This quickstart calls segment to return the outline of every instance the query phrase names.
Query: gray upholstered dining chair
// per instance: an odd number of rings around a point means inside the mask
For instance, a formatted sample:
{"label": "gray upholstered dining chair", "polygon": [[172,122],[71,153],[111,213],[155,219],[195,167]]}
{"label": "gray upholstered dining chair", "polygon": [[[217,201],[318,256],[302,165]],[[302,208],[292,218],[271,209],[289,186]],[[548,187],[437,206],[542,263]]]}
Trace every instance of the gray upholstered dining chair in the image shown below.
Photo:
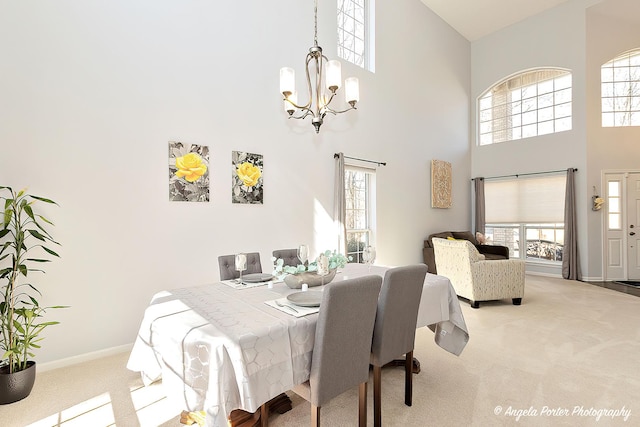
{"label": "gray upholstered dining chair", "polygon": [[374,426],[381,427],[381,367],[405,354],[405,405],[412,406],[412,386],[413,352],[418,311],[427,269],[426,264],[417,264],[389,269],[385,274],[383,283],[379,298],[372,342],[370,360],[373,367],[374,395]]}
{"label": "gray upholstered dining chair", "polygon": [[298,253],[297,249],[281,249],[279,250],[273,250],[272,255],[277,259],[283,259],[283,266],[296,266],[302,263],[298,257]]}
{"label": "gray upholstered dining chair", "polygon": [[369,376],[369,360],[372,336],[382,278],[371,275],[327,284],[324,290],[316,328],[309,381],[294,387],[293,391],[311,403],[311,426],[320,426],[320,408],[333,398],[354,387],[359,384],[359,426],[365,427],[367,414],[367,383]]}
{"label": "gray upholstered dining chair", "polygon": [[[220,272],[220,280],[238,279],[241,273],[235,269],[235,254],[233,255],[223,255],[218,257],[219,268]],[[257,251],[252,253],[246,253],[247,261],[247,269],[243,271],[243,274],[262,273],[260,255]]]}

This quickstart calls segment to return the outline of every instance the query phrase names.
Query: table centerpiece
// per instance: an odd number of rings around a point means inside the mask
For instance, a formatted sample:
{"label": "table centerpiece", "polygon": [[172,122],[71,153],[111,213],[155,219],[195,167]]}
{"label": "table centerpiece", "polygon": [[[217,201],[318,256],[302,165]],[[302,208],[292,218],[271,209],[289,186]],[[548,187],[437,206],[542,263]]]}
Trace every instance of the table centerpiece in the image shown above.
{"label": "table centerpiece", "polygon": [[349,260],[347,257],[335,251],[326,250],[318,256],[315,261],[294,266],[284,265],[284,261],[280,258],[275,260],[274,269],[274,275],[284,281],[287,286],[293,289],[302,289],[302,284],[306,284],[310,287],[320,286],[331,282],[334,278],[338,268],[344,267]]}

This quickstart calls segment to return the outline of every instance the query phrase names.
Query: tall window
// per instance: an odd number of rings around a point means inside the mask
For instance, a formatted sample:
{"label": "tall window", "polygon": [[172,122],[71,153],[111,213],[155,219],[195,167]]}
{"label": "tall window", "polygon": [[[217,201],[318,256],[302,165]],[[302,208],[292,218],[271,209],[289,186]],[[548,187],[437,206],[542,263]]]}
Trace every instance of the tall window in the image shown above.
{"label": "tall window", "polygon": [[339,57],[361,67],[373,72],[373,50],[371,47],[373,43],[373,39],[369,29],[374,26],[370,24],[373,19],[373,0],[337,0],[337,28],[338,32],[337,43],[337,52]]}
{"label": "tall window", "polygon": [[625,53],[604,64],[601,68],[602,127],[640,126],[640,48]]}
{"label": "tall window", "polygon": [[608,226],[608,230],[622,230],[622,213],[621,208],[622,204],[621,201],[622,193],[621,195],[622,182],[618,180],[612,180],[608,182],[607,201],[608,213],[607,218]]}
{"label": "tall window", "polygon": [[345,194],[347,257],[352,257],[351,262],[362,263],[362,253],[364,248],[369,245],[373,245],[374,240],[375,216],[375,170],[366,168],[345,165]]}
{"label": "tall window", "polygon": [[564,241],[564,201],[566,181],[566,175],[540,175],[540,176],[492,181],[485,181],[485,216],[486,220],[485,235],[496,244],[510,247],[510,257],[535,261],[559,263],[562,261]]}
{"label": "tall window", "polygon": [[499,83],[485,92],[478,101],[478,145],[484,145],[526,138],[569,130],[572,128],[572,76],[570,71],[559,69],[539,69],[518,74]]}

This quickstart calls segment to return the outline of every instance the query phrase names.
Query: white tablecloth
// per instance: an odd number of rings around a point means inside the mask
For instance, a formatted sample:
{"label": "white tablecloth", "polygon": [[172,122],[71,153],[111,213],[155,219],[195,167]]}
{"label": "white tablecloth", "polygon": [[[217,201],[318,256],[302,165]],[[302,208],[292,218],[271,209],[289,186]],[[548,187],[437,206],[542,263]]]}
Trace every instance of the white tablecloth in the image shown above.
{"label": "white tablecloth", "polygon": [[[177,410],[207,410],[207,426],[226,427],[228,416],[233,409],[243,409],[254,413],[262,404],[308,379],[317,318],[317,314],[296,318],[263,303],[296,292],[282,283],[275,284],[271,290],[267,286],[237,290],[220,283],[210,284],[161,292],[155,295],[147,308],[127,365],[130,370],[141,372],[144,382],[148,384],[161,378],[168,398]],[[418,318],[417,327],[428,326],[435,331],[435,342],[446,350],[459,355],[468,340],[468,334],[456,295],[448,279],[429,273],[425,280]],[[368,273],[383,275],[387,268],[374,266],[369,270],[363,265],[349,264],[333,281],[357,277]]]}

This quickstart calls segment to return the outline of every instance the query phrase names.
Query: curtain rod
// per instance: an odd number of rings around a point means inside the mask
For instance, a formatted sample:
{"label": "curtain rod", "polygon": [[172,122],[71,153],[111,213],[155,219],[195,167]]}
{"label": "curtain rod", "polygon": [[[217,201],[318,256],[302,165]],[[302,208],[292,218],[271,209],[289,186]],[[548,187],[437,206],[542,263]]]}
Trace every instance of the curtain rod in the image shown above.
{"label": "curtain rod", "polygon": [[[485,180],[496,179],[512,177],[516,177],[533,175],[546,174],[555,173],[566,172],[566,170],[554,170],[556,171],[537,172],[529,173],[517,174],[500,176],[490,177],[484,177],[472,178],[471,181],[473,181],[476,179],[483,179]],[[575,173],[579,170],[576,168],[571,168]]]}
{"label": "curtain rod", "polygon": [[[345,156],[343,157],[347,159],[362,161],[365,162],[374,163],[378,165],[378,166],[383,165],[381,166],[386,166],[386,162],[381,162],[363,159],[353,157]],[[334,153],[334,158],[340,157],[338,153]]]}

